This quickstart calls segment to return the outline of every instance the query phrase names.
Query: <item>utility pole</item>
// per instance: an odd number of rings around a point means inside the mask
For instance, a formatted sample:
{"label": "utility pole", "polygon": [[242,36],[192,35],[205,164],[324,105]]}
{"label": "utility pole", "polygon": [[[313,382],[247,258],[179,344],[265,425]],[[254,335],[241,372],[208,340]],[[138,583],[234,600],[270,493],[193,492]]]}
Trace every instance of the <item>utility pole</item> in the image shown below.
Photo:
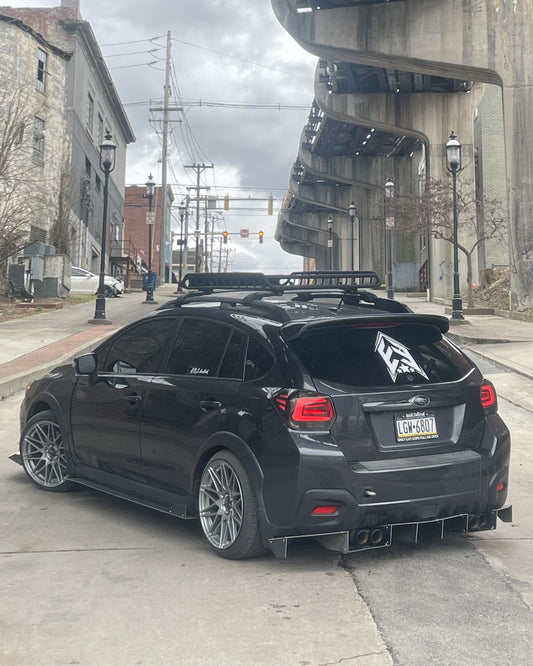
{"label": "utility pole", "polygon": [[[167,31],[166,59],[165,76],[163,107],[149,108],[150,112],[163,112],[162,151],[161,161],[162,163],[162,187],[161,220],[160,271],[160,283],[165,281],[165,273],[167,250],[167,242],[171,240],[170,228],[167,229],[167,191],[168,137],[168,133],[169,122],[176,122],[169,119],[169,113],[176,111],[183,111],[182,107],[175,106],[169,107],[170,91],[171,46],[171,32]],[[170,277],[170,267],[169,269],[169,279]]]}
{"label": "utility pole", "polygon": [[171,45],[171,32],[167,30],[166,61],[163,112],[163,135],[162,158],[162,186],[161,231],[160,273],[160,283],[165,283],[166,249],[167,232],[166,225],[167,193],[167,172],[168,150],[168,139],[169,105],[170,85]]}
{"label": "utility pole", "polygon": [[[200,186],[200,176],[207,168],[214,168],[213,164],[209,165],[201,164],[195,164],[191,165],[184,165],[185,168],[193,169],[196,173],[196,218],[195,241],[195,270],[199,272],[199,255],[200,233],[200,189],[207,189]],[[207,205],[207,197],[206,199],[206,207]]]}

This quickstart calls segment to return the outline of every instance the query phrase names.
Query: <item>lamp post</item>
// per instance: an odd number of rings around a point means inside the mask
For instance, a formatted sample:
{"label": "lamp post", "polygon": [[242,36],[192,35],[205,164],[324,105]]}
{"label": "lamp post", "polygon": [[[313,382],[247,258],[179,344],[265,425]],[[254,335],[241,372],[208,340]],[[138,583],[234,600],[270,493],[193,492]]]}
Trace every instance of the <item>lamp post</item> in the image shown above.
{"label": "lamp post", "polygon": [[105,299],[105,287],[104,283],[107,228],[108,192],[109,175],[115,167],[116,151],[117,146],[112,141],[112,135],[107,131],[103,142],[100,147],[100,168],[104,174],[103,205],[102,235],[101,244],[101,253],[99,283],[96,299],[94,318],[88,321],[89,323],[100,324],[112,324],[111,320],[106,318]]}
{"label": "lamp post", "polygon": [[393,263],[392,258],[393,249],[392,246],[392,231],[394,228],[395,222],[392,207],[392,200],[394,197],[394,183],[390,177],[389,177],[384,187],[385,195],[385,201],[386,241],[387,269],[387,298],[394,299],[394,294],[392,268]]}
{"label": "lamp post", "polygon": [[152,231],[155,219],[155,215],[152,211],[152,202],[155,191],[155,184],[151,173],[146,184],[146,192],[143,196],[148,199],[148,212],[146,216],[146,222],[148,226],[148,282],[146,292],[146,299],[143,303],[155,303],[154,299],[153,288],[152,255]]}
{"label": "lamp post", "polygon": [[331,216],[329,216],[327,221],[328,229],[328,239],[327,243],[329,250],[329,270],[333,270],[333,256],[332,258],[333,250],[333,240],[332,235],[333,221]]}
{"label": "lamp post", "polygon": [[349,216],[351,223],[351,270],[354,271],[354,227],[356,216],[356,205],[352,202],[349,207]]}
{"label": "lamp post", "polygon": [[179,263],[178,286],[177,291],[182,291],[182,279],[183,257],[183,248],[186,242],[183,236],[183,223],[187,212],[187,208],[184,201],[178,207],[180,219],[180,238],[178,242],[180,247],[179,258]]}
{"label": "lamp post", "polygon": [[457,183],[456,185],[457,174],[461,169],[461,145],[453,130],[446,145],[446,168],[452,174],[453,192],[453,245],[454,255],[453,259],[454,263],[453,286],[454,291],[452,299],[452,320],[464,320],[462,300],[460,292],[459,270],[458,257],[458,225],[457,202]]}

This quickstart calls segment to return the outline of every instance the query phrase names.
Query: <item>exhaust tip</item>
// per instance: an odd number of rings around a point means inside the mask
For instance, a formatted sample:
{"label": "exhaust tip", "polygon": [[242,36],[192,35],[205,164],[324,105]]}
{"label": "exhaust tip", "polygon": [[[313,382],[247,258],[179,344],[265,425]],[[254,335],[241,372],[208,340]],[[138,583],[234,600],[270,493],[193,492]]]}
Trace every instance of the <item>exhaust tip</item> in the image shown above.
{"label": "exhaust tip", "polygon": [[486,529],[488,525],[489,521],[487,514],[480,514],[478,520],[478,528],[481,530]]}
{"label": "exhaust tip", "polygon": [[480,525],[479,516],[475,515],[473,515],[469,517],[468,524],[468,530],[470,531],[474,531],[479,529]]}
{"label": "exhaust tip", "polygon": [[358,546],[363,546],[368,545],[368,544],[370,540],[370,534],[368,530],[359,530],[361,531],[357,532],[356,538],[356,542]]}
{"label": "exhaust tip", "polygon": [[383,541],[385,536],[383,530],[381,529],[374,529],[371,534],[370,537],[371,544],[374,546],[380,545]]}

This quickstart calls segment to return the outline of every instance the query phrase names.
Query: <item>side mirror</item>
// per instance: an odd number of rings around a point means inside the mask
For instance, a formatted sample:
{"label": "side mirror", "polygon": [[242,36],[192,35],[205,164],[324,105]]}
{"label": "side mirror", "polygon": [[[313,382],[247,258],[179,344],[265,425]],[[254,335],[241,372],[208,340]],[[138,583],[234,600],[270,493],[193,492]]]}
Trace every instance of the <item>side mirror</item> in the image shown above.
{"label": "side mirror", "polygon": [[96,372],[97,364],[97,356],[93,353],[88,353],[74,359],[74,366],[77,374],[82,375],[92,375]]}

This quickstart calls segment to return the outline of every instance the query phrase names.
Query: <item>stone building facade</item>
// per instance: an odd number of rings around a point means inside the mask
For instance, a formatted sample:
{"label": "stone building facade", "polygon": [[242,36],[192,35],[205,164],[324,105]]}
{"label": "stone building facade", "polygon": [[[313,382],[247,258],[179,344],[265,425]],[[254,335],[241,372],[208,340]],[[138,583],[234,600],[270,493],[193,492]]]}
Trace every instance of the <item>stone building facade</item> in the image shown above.
{"label": "stone building facade", "polygon": [[[82,19],[78,0],[61,0],[61,6],[52,8],[20,8],[0,7],[0,36],[5,57],[0,66],[1,81],[18,78],[27,82],[42,76],[45,80],[45,92],[40,91],[46,100],[44,124],[44,172],[50,181],[50,193],[56,207],[51,206],[48,219],[42,221],[46,237],[43,241],[52,242],[68,253],[73,264],[98,272],[101,260],[104,175],[99,163],[99,148],[106,132],[110,132],[116,146],[116,165],[109,178],[106,271],[121,275],[129,260],[123,256],[124,187],[127,144],[136,140],[89,23]],[[60,211],[60,191],[67,202],[66,211]],[[46,85],[51,94],[46,96]],[[59,222],[54,230],[54,220]]]}

